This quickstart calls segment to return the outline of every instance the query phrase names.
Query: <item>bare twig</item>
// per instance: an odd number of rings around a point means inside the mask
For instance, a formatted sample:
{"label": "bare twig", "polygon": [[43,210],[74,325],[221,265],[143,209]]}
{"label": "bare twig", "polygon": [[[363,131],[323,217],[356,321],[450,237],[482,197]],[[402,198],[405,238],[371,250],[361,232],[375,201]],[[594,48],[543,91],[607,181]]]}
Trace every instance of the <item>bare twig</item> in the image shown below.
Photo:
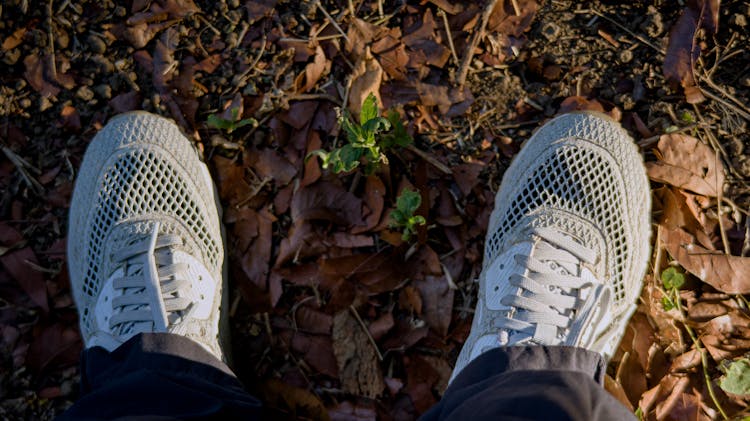
{"label": "bare twig", "polygon": [[714,82],[709,78],[702,75],[698,75],[698,79],[705,83],[714,90],[718,92],[731,102],[725,100],[707,89],[699,87],[703,94],[716,101],[721,103],[731,109],[746,120],[750,121],[750,109],[746,107],[743,103]]}
{"label": "bare twig", "polygon": [[514,10],[514,12],[516,16],[521,16],[521,8],[520,8],[517,0],[511,0],[512,6]]}
{"label": "bare twig", "polygon": [[344,38],[347,42],[351,42],[350,41],[346,34],[336,21],[327,11],[320,2],[319,0],[316,0],[314,4],[334,27]]}
{"label": "bare twig", "polygon": [[454,62],[457,66],[460,64],[454,45],[447,16],[444,10],[439,8],[437,14],[442,17],[449,45],[452,55]]}
{"label": "bare twig", "polygon": [[406,149],[414,153],[429,163],[442,172],[448,175],[452,174],[452,170],[439,161],[430,155],[414,146],[415,145],[407,145]]}
{"label": "bare twig", "polygon": [[597,10],[595,9],[585,9],[573,11],[578,14],[585,14],[590,13],[598,16],[606,20],[636,39],[646,45],[663,55],[665,55],[665,51],[659,47],[658,47],[643,37],[633,32],[626,27],[622,25],[616,21],[606,16]]}
{"label": "bare twig", "polygon": [[498,2],[498,0],[488,0],[482,13],[479,24],[476,31],[474,33],[469,44],[466,49],[456,77],[455,84],[462,87],[465,83],[471,61],[474,55],[474,51],[482,38],[484,37],[488,21],[491,14]]}
{"label": "bare twig", "polygon": [[364,331],[376,352],[379,359],[381,361],[383,360],[383,356],[380,351],[374,339],[371,335],[368,328],[363,321],[356,310],[352,304],[349,307],[354,316]]}

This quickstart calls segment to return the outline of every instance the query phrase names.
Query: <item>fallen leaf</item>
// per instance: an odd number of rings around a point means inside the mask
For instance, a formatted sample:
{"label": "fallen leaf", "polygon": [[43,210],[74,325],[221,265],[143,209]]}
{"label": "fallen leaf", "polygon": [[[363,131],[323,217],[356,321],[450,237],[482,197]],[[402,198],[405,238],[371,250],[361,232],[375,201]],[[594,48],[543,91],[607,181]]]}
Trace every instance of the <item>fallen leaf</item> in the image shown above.
{"label": "fallen leaf", "polygon": [[384,207],[384,196],[386,192],[385,186],[380,178],[376,175],[371,175],[367,177],[365,184],[365,190],[364,203],[370,213],[366,213],[364,225],[355,227],[351,231],[355,234],[369,231],[377,226],[383,213]]}
{"label": "fallen leaf", "polygon": [[695,237],[680,228],[670,230],[660,226],[659,233],[665,248],[674,259],[685,269],[703,281],[720,291],[731,294],[745,294],[750,293],[750,257],[740,257],[714,252],[695,244]]}
{"label": "fallen leaf", "polygon": [[558,110],[558,114],[563,114],[575,111],[582,111],[586,110],[593,111],[604,112],[604,108],[600,102],[595,99],[590,99],[580,96],[571,96],[564,99]]}
{"label": "fallen leaf", "polygon": [[387,312],[377,319],[371,323],[368,327],[371,336],[376,340],[378,340],[388,333],[395,323],[391,312]]}
{"label": "fallen leaf", "polygon": [[334,355],[332,340],[330,336],[312,335],[299,332],[294,332],[291,341],[291,346],[293,350],[303,355],[304,360],[313,368],[320,373],[335,378],[339,377],[337,361]]}
{"label": "fallen leaf", "polygon": [[281,187],[287,185],[293,180],[297,173],[297,168],[293,165],[283,156],[277,152],[271,149],[262,149],[254,153],[251,153],[250,157],[249,164],[260,178],[268,178],[276,181],[277,186]]}
{"label": "fallen leaf", "polygon": [[669,40],[664,60],[663,69],[665,77],[673,86],[680,85],[684,87],[696,85],[693,74],[694,64],[700,54],[700,49],[695,40],[696,33],[698,26],[699,12],[690,7],[686,7],[670,31]]}
{"label": "fallen leaf", "polygon": [[4,40],[1,47],[3,51],[8,51],[17,47],[23,42],[23,38],[26,32],[27,28],[22,26],[16,30]]}
{"label": "fallen leaf", "polygon": [[322,181],[300,189],[294,194],[291,204],[291,216],[293,221],[324,220],[348,226],[363,225],[361,200],[338,185],[327,181]]}
{"label": "fallen leaf", "polygon": [[249,23],[253,23],[259,19],[271,15],[274,10],[276,4],[276,0],[248,0],[245,2],[245,6],[248,12],[248,17]]}
{"label": "fallen leaf", "polygon": [[61,111],[61,116],[64,127],[72,131],[76,132],[80,131],[81,127],[81,123],[80,116],[76,108],[70,105],[65,105]]}
{"label": "fallen leaf", "polygon": [[55,361],[64,366],[71,366],[77,363],[82,347],[81,337],[78,331],[75,327],[64,326],[61,322],[45,327],[38,331],[34,340],[30,345],[27,356],[27,363],[35,372],[40,372]]}
{"label": "fallen leaf", "polygon": [[115,113],[123,113],[139,109],[141,104],[141,97],[139,92],[135,91],[131,91],[129,92],[120,94],[111,99],[108,104],[112,108]]}
{"label": "fallen leaf", "polygon": [[452,171],[454,179],[455,180],[464,196],[468,196],[473,188],[480,182],[479,175],[484,167],[481,163],[471,162],[469,163],[460,164],[452,167]]}
{"label": "fallen leaf", "polygon": [[382,109],[383,103],[380,94],[380,88],[383,77],[383,70],[380,64],[372,55],[368,48],[363,58],[359,60],[354,69],[351,76],[351,84],[348,109],[358,119],[363,102],[368,95],[373,94],[377,101],[378,107]]}
{"label": "fallen leaf", "polygon": [[270,378],[259,388],[263,398],[264,406],[271,408],[277,408],[287,415],[293,414],[302,419],[311,419],[325,421],[330,419],[327,411],[324,405],[318,397],[313,393],[307,390],[297,387],[292,386],[276,378]]}
{"label": "fallen leaf", "polygon": [[327,59],[323,50],[320,46],[317,46],[315,52],[314,58],[312,62],[307,64],[304,71],[305,79],[304,86],[297,92],[302,93],[307,92],[312,89],[321,78],[321,77],[330,72],[331,65],[331,61]]}
{"label": "fallen leaf", "polygon": [[48,56],[42,57],[35,55],[29,55],[24,60],[25,71],[24,76],[31,86],[41,95],[47,97],[55,96],[59,93],[61,89],[47,79],[47,68]]}
{"label": "fallen leaf", "polygon": [[328,413],[332,421],[373,421],[377,420],[377,413],[375,408],[369,406],[365,407],[361,406],[354,406],[350,401],[345,401],[333,408],[329,408]]}
{"label": "fallen leaf", "polygon": [[26,247],[19,250],[13,251],[0,256],[0,262],[6,270],[16,281],[37,306],[44,310],[44,312],[48,312],[49,308],[46,285],[43,274],[37,270],[33,269],[29,263],[38,265],[38,261],[35,254],[30,247]]}
{"label": "fallen leaf", "polygon": [[[520,0],[516,1],[499,1],[491,13],[488,21],[486,30],[489,32],[499,32],[506,35],[511,35],[517,38],[522,36],[524,32],[528,30],[535,16],[538,5],[535,0]],[[515,5],[518,5],[518,13],[516,13]]]}
{"label": "fallen leaf", "polygon": [[725,177],[723,167],[720,160],[711,148],[693,137],[681,134],[674,133],[662,135],[657,146],[660,153],[659,161],[646,163],[648,174],[651,179],[677,187],[686,189],[705,196],[714,197],[718,195],[719,189],[723,189]]}

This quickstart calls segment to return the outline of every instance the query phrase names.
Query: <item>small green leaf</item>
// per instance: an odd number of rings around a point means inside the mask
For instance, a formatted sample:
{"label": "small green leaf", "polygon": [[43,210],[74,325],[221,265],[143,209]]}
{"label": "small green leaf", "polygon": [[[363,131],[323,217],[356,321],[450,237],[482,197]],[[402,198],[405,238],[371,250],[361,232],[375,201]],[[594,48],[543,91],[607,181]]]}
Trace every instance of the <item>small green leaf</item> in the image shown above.
{"label": "small green leaf", "polygon": [[724,391],[738,395],[750,395],[750,360],[746,358],[741,358],[732,362],[731,362],[726,370],[726,374],[721,379],[719,385]]}
{"label": "small green leaf", "polygon": [[404,189],[397,199],[396,208],[405,214],[411,215],[418,209],[421,204],[421,195],[417,191],[413,191],[408,189]]}
{"label": "small green leaf", "polygon": [[665,296],[661,299],[662,306],[664,310],[665,311],[669,311],[676,307],[675,306],[672,300]]}
{"label": "small green leaf", "polygon": [[208,115],[207,123],[210,127],[225,130],[231,129],[233,125],[233,122],[222,118],[215,114]]}
{"label": "small green leaf", "polygon": [[695,123],[695,119],[691,113],[687,111],[684,111],[680,116],[680,120],[687,123]]}
{"label": "small green leaf", "polygon": [[377,100],[373,93],[370,93],[363,102],[360,114],[360,125],[364,126],[367,122],[371,120],[376,118],[378,114],[378,105]]}
{"label": "small green leaf", "polygon": [[670,289],[674,289],[679,290],[683,286],[685,281],[684,274],[680,273],[675,267],[670,267],[663,271],[661,275],[661,279],[663,283],[665,288]]}

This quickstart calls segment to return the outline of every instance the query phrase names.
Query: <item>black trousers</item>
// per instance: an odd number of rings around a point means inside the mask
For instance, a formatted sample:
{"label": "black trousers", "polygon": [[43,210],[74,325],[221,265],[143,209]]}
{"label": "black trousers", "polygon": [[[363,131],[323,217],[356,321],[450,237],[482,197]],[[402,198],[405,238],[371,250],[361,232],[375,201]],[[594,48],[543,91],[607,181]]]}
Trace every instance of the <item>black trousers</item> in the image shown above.
{"label": "black trousers", "polygon": [[[137,335],[111,353],[99,347],[85,350],[82,356],[81,398],[58,419],[64,420],[127,419],[234,419],[253,420],[262,418],[261,402],[247,393],[228,367],[191,340],[177,335],[152,333]],[[466,420],[620,420],[635,419],[633,415],[602,388],[605,364],[600,354],[579,348],[529,346],[498,348],[484,353],[466,367],[447,389],[441,401],[422,416],[423,420],[461,419]]]}

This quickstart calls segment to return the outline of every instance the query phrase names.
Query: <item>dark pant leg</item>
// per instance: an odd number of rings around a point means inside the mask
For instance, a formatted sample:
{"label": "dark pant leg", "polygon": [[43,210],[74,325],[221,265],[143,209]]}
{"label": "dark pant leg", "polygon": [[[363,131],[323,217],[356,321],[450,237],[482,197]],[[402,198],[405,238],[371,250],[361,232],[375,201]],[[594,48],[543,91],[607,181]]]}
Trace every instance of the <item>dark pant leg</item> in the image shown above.
{"label": "dark pant leg", "polygon": [[179,335],[164,333],[149,333],[137,335],[110,353],[99,346],[83,351],[81,369],[81,398],[59,418],[79,420],[100,419],[217,419],[260,419],[261,402],[248,394],[228,367],[195,342]]}
{"label": "dark pant leg", "polygon": [[604,389],[602,385],[606,367],[604,360],[598,353],[575,347],[516,346],[493,349],[479,356],[467,366],[449,386],[440,402],[423,415],[422,420],[496,420],[500,419],[533,420],[628,420],[635,419],[634,415],[630,412]]}

